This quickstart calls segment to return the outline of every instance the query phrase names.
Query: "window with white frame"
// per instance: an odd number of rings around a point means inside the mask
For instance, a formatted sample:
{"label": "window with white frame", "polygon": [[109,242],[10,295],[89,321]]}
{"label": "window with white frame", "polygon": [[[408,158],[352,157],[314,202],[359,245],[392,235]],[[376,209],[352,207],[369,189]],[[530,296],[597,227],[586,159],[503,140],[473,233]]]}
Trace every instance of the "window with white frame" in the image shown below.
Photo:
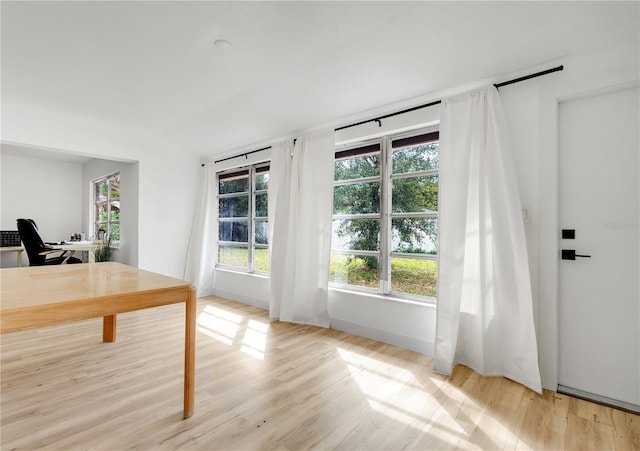
{"label": "window with white frame", "polygon": [[110,237],[113,245],[117,245],[120,241],[120,173],[115,173],[93,181],[94,205],[94,228],[93,235],[95,240],[104,240]]}
{"label": "window with white frame", "polygon": [[268,225],[267,194],[269,174],[269,164],[258,164],[217,173],[218,185],[218,241],[217,266],[243,270],[249,272],[267,273],[269,269],[268,248]]}
{"label": "window with white frame", "polygon": [[438,207],[438,173],[439,135],[438,130],[420,134],[388,136],[335,149],[333,230],[330,272],[330,280],[334,285],[356,287],[362,290],[422,299],[436,297],[437,279]]}

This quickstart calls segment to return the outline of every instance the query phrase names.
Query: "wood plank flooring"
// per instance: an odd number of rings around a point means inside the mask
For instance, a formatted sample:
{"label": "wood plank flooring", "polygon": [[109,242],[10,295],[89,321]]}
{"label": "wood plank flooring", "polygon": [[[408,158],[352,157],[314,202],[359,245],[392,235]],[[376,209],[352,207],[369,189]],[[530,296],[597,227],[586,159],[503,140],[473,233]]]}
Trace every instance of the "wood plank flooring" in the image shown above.
{"label": "wood plank flooring", "polygon": [[511,449],[640,450],[640,416],[547,391],[540,396],[505,378],[485,378],[465,367],[458,367],[450,378],[433,373],[431,357],[337,331],[269,321],[266,311],[215,297],[199,299],[195,414],[189,420],[182,420],[182,388],[184,311],[177,305],[119,315],[117,343],[102,343],[101,320],[97,319],[1,336],[1,450],[24,449],[74,450],[78,449],[139,450],[192,449],[212,450],[387,449]]}

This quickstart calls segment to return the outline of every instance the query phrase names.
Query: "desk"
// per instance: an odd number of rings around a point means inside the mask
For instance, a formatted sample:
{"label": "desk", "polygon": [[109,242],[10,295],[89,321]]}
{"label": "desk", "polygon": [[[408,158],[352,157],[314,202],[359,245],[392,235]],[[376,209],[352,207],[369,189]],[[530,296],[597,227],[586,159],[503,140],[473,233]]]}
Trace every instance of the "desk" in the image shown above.
{"label": "desk", "polygon": [[16,252],[17,254],[17,265],[18,267],[22,266],[22,254],[24,250],[25,249],[21,246],[11,246],[7,247],[0,247],[0,251],[1,253],[10,252]]}
{"label": "desk", "polygon": [[[93,243],[89,243],[75,244],[53,245],[49,245],[56,249],[71,251],[84,251],[88,252],[88,262],[93,264],[94,260],[94,252],[93,252],[98,245]],[[17,252],[17,267],[22,267],[22,254],[25,249],[21,246],[12,246],[10,247],[0,247],[0,252],[4,253],[7,252]]]}
{"label": "desk", "polygon": [[72,244],[52,245],[50,246],[56,249],[75,251],[88,251],[88,262],[93,264],[95,260],[94,257],[94,252],[95,248],[99,246],[99,245],[93,243],[87,242],[89,243],[76,244]]}
{"label": "desk", "polygon": [[196,293],[190,282],[172,278],[113,262],[78,265],[61,265],[0,269],[1,293],[2,302],[0,309],[0,334],[8,333],[103,316],[103,342],[113,342],[116,338],[116,314],[125,312],[184,302],[186,306],[184,396],[184,418],[191,417],[194,407]]}

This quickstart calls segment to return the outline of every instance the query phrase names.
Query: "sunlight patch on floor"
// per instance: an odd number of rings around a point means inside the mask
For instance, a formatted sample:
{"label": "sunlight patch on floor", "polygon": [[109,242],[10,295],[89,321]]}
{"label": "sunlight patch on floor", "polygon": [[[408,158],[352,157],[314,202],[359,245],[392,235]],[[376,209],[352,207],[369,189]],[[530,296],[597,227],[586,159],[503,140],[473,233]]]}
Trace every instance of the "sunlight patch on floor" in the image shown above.
{"label": "sunlight patch on floor", "polygon": [[421,384],[409,370],[356,353],[341,348],[337,348],[338,353],[345,362],[353,378],[367,398],[369,404],[372,409],[405,424],[411,424],[417,421],[427,422],[429,418],[424,416],[423,407],[434,400],[429,394],[420,389]]}
{"label": "sunlight patch on floor", "polygon": [[269,324],[260,322],[253,320],[249,320],[244,334],[243,343],[241,347],[241,351],[246,353],[261,360],[264,360],[264,354],[266,347],[267,336],[269,329]]}
{"label": "sunlight patch on floor", "polygon": [[251,319],[246,321],[243,316],[215,307],[208,305],[204,309],[198,316],[197,321],[197,331],[228,346],[239,345],[241,351],[251,356],[260,360],[264,360],[269,324]]}
{"label": "sunlight patch on floor", "polygon": [[[460,390],[444,383],[436,378],[428,380],[434,387],[426,387],[407,369],[341,348],[337,348],[338,353],[347,366],[353,379],[367,399],[368,404],[372,410],[398,422],[427,434],[442,443],[448,443],[453,447],[457,444],[467,444],[471,431],[478,435],[484,434],[481,425],[475,425],[465,413],[469,411],[473,412],[481,408]],[[491,432],[505,434],[504,427],[498,421],[489,421]],[[446,396],[441,392],[446,389]]]}
{"label": "sunlight patch on floor", "polygon": [[212,338],[226,345],[231,346],[237,334],[242,318],[242,316],[208,305],[198,316],[197,321],[197,330]]}

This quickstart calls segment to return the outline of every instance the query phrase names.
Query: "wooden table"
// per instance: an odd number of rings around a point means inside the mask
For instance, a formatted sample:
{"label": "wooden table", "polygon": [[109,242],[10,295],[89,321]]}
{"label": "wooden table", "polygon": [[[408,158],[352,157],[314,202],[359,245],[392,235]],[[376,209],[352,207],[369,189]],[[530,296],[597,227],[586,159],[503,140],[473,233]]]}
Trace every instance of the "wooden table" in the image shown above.
{"label": "wooden table", "polygon": [[184,395],[184,418],[191,417],[194,407],[196,306],[196,292],[191,283],[131,267],[117,262],[13,268],[0,268],[0,334],[8,333],[103,316],[103,342],[113,342],[116,338],[116,314],[125,312],[184,302],[186,307]]}

